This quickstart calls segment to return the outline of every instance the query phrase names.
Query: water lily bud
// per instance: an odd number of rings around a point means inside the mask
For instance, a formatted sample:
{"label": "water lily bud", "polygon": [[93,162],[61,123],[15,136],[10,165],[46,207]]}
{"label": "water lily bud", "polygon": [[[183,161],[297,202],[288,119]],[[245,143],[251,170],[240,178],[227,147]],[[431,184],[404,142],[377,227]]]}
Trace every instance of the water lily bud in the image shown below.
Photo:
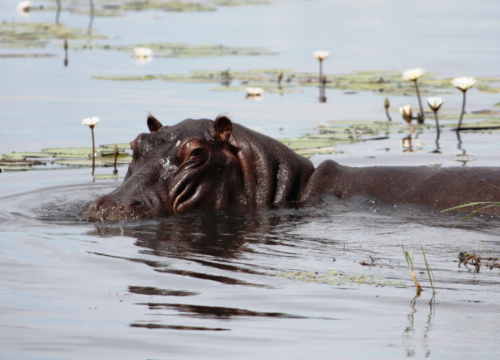
{"label": "water lily bud", "polygon": [[419,124],[423,124],[424,122],[424,120],[421,113],[419,112],[417,115],[417,123]]}
{"label": "water lily bud", "polygon": [[411,105],[406,105],[404,106],[399,108],[401,114],[403,118],[406,122],[411,123],[412,117],[412,112]]}
{"label": "water lily bud", "polygon": [[387,109],[388,109],[390,105],[389,100],[386,96],[384,103],[384,107]]}

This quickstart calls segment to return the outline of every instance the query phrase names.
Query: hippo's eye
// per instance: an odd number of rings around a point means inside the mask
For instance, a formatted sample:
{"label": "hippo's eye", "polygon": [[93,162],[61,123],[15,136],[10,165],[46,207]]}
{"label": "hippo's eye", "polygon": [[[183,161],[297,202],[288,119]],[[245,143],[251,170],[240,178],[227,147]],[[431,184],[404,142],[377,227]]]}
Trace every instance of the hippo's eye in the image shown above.
{"label": "hippo's eye", "polygon": [[205,151],[201,148],[197,148],[192,151],[190,156],[193,157],[199,157],[203,156],[204,152]]}

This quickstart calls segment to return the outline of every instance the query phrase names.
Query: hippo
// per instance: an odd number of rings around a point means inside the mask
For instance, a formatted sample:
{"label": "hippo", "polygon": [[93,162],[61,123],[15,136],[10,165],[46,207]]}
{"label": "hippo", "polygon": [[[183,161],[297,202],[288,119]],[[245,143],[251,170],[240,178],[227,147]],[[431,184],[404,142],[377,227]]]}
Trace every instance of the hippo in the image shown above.
{"label": "hippo", "polygon": [[[359,196],[392,205],[403,204],[413,204],[440,210],[471,202],[498,201],[500,190],[500,168],[486,167],[466,168],[406,167],[387,166],[355,168],[341,165],[331,160],[324,161],[316,169],[309,159],[299,155],[278,141],[233,122],[225,115],[218,115],[215,120],[205,119],[187,119],[173,126],[164,126],[151,114],[146,121],[150,132],[140,134],[130,144],[133,152],[132,160],[122,184],[112,192],[96,199],[85,212],[86,218],[104,221],[118,221],[164,217],[187,212],[194,209],[218,210],[231,206],[242,208],[252,208],[269,205],[280,205],[291,202],[302,203],[325,194],[332,194],[331,201],[341,201],[355,196]],[[487,214],[500,215],[500,207],[493,207],[486,210]]]}

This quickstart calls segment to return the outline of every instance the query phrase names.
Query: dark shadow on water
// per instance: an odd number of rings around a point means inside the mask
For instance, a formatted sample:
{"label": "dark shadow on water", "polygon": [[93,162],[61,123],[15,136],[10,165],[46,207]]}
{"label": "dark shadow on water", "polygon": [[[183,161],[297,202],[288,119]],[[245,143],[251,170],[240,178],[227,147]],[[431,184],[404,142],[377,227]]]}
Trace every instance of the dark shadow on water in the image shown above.
{"label": "dark shadow on water", "polygon": [[133,286],[129,286],[128,289],[129,292],[134,294],[152,296],[179,296],[177,297],[195,296],[200,294],[197,292],[187,291],[173,290],[165,289],[161,289],[154,287]]}
{"label": "dark shadow on water", "polygon": [[271,317],[275,318],[298,319],[305,318],[302,316],[293,315],[277,312],[260,312],[243,309],[235,308],[212,306],[195,305],[185,304],[155,303],[141,303],[136,305],[148,306],[149,310],[160,310],[165,309],[174,310],[182,313],[182,316],[205,318],[228,319],[236,317]]}
{"label": "dark shadow on water", "polygon": [[179,330],[202,331],[228,331],[231,329],[223,328],[219,328],[197,327],[190,326],[172,325],[167,325],[151,323],[141,324],[135,323],[133,323],[129,326],[135,328],[158,329]]}

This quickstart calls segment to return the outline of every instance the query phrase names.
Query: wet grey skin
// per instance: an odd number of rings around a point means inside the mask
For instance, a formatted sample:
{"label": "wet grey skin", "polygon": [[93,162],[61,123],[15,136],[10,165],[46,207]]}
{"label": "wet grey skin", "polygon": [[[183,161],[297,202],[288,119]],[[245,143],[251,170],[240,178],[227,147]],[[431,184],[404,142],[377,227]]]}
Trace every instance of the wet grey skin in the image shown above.
{"label": "wet grey skin", "polygon": [[[218,210],[231,206],[250,208],[263,205],[278,205],[290,202],[306,202],[326,193],[336,194],[335,201],[357,196],[361,196],[391,204],[411,204],[435,208],[440,210],[471,202],[497,200],[500,186],[500,168],[373,167],[355,168],[340,165],[328,159],[315,169],[312,163],[276,140],[231,122],[226,116],[218,116],[215,120],[203,119],[197,120],[187,119],[173,126],[164,126],[150,114],[147,121],[150,133],[143,133],[130,143],[133,151],[133,158],[122,185],[114,191],[95,200],[85,212],[87,218],[104,221],[121,221],[137,219],[164,217],[197,209]],[[500,208],[489,208],[487,214],[500,214]]]}

